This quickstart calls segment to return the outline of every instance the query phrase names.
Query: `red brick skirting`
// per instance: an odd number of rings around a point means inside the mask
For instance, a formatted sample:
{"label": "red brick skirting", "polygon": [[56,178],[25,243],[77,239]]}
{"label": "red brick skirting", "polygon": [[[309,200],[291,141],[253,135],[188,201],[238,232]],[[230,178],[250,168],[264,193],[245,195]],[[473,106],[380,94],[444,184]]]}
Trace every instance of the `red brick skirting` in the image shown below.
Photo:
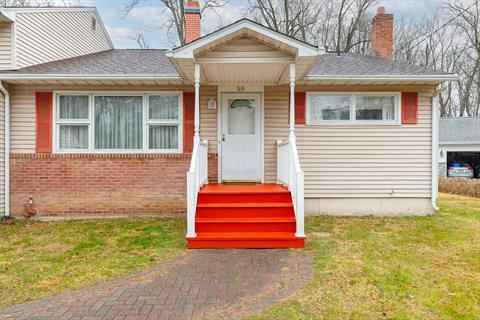
{"label": "red brick skirting", "polygon": [[[10,203],[12,215],[21,215],[28,196],[33,196],[37,215],[112,215],[181,214],[186,213],[186,174],[190,164],[191,154],[11,154],[10,190]],[[209,180],[217,181],[217,156],[213,153],[209,158]]]}

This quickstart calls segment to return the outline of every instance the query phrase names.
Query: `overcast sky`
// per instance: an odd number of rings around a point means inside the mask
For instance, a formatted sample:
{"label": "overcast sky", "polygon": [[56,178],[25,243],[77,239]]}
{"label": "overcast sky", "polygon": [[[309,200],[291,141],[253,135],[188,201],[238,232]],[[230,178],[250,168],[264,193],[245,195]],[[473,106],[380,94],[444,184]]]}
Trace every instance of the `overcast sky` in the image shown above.
{"label": "overcast sky", "polygon": [[[165,30],[158,29],[161,24],[165,11],[160,4],[160,0],[144,0],[139,6],[134,9],[126,16],[123,10],[129,0],[80,0],[82,5],[95,6],[97,7],[112,39],[116,48],[136,48],[137,46],[131,35],[137,30],[145,30],[151,43],[151,48],[168,48],[172,47],[172,42],[167,38]],[[202,33],[207,33],[227,24],[235,21],[245,16],[245,5],[248,0],[231,0],[228,6],[215,12],[208,12],[202,16]],[[441,4],[441,0],[379,0],[377,6],[381,5],[385,6],[388,13],[392,13],[397,17],[414,14],[419,16],[436,8]]]}

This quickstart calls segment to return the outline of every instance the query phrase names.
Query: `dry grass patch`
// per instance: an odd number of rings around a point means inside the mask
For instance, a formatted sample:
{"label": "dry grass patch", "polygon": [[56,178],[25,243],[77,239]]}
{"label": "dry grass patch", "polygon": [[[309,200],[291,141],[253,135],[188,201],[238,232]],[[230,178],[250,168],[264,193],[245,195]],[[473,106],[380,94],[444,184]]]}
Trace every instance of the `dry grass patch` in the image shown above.
{"label": "dry grass patch", "polygon": [[252,319],[420,319],[480,319],[480,199],[442,194],[439,201],[441,210],[433,216],[427,217],[380,218],[312,217],[306,221],[307,235],[307,248],[315,257],[316,275],[311,284],[293,298]]}
{"label": "dry grass patch", "polygon": [[92,220],[53,222],[9,222],[0,224],[0,303],[0,307],[16,304],[75,289],[87,287],[97,282],[114,278],[136,271],[178,254],[185,249],[184,228],[184,219],[174,218],[140,218],[132,219]]}
{"label": "dry grass patch", "polygon": [[480,179],[451,178],[443,177],[439,177],[439,191],[444,193],[457,194],[471,197],[475,197],[480,198]]}

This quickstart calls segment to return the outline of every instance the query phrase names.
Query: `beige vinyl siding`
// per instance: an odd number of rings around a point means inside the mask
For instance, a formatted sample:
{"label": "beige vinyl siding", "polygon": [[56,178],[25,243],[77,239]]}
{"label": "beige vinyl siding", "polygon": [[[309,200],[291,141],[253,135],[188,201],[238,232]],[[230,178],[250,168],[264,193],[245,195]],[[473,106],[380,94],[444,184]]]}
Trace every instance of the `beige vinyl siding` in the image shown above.
{"label": "beige vinyl siding", "polygon": [[3,22],[5,23],[0,23],[0,70],[7,70],[12,68],[12,23]]}
{"label": "beige vinyl siding", "polygon": [[4,185],[5,179],[4,180],[5,170],[5,125],[4,127],[5,121],[4,115],[5,111],[5,107],[4,104],[5,100],[3,94],[0,93],[0,216],[3,216],[5,212],[5,183]]}
{"label": "beige vinyl siding", "polygon": [[[326,197],[430,197],[431,189],[431,99],[434,88],[426,87],[399,87],[385,86],[371,87],[348,86],[328,87],[296,87],[297,91],[388,91],[419,92],[419,122],[415,125],[296,125],[297,144],[301,166],[305,173],[305,194],[306,198]],[[283,87],[283,93],[277,89],[269,88],[265,90],[265,119],[270,122],[266,127],[265,139],[266,179],[272,182],[276,180],[276,148],[272,148],[274,136],[280,136],[280,129],[288,133],[288,111],[281,111],[281,103],[288,110],[288,87]],[[275,109],[269,105],[276,105]]]}
{"label": "beige vinyl siding", "polygon": [[241,38],[207,52],[201,54],[196,57],[197,62],[219,62],[226,63],[224,62],[238,63],[238,60],[244,60],[255,59],[256,63],[269,62],[273,59],[280,61],[289,62],[295,60],[293,55],[261,43],[257,40],[247,37],[241,37]]}
{"label": "beige vinyl siding", "polygon": [[106,31],[98,19],[96,25],[96,31],[92,30],[92,19],[97,17],[94,11],[46,11],[40,12],[16,12],[16,63],[18,68],[92,53],[112,49]]}
{"label": "beige vinyl siding", "polygon": [[[11,153],[35,153],[35,129],[36,125],[35,104],[35,92],[65,90],[92,91],[145,91],[178,91],[193,92],[193,86],[116,86],[62,85],[13,85],[10,90],[11,96]],[[216,142],[217,137],[216,114],[216,110],[208,109],[207,106],[208,101],[212,96],[216,101],[217,90],[217,86],[202,86],[200,92],[200,100],[201,104],[200,115],[201,122],[200,133],[202,139],[208,139],[210,143],[209,149],[211,153],[215,153],[217,149]]]}
{"label": "beige vinyl siding", "polygon": [[289,123],[289,112],[288,108],[289,102],[289,88],[285,86],[266,86],[264,90],[264,127],[265,125],[264,134],[265,166],[265,182],[276,182],[277,170],[276,156],[277,150],[277,140],[284,140],[288,139]]}

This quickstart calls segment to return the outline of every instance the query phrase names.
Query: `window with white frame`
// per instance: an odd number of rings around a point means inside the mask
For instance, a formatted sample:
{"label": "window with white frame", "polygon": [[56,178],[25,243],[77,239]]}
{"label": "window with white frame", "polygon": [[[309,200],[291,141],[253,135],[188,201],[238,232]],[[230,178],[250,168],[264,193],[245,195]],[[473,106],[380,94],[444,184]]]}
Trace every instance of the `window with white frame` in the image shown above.
{"label": "window with white frame", "polygon": [[76,151],[107,152],[181,152],[182,113],[180,93],[123,94],[114,93],[98,94],[79,94],[59,93],[56,99],[56,120],[55,137],[56,149],[61,152]]}
{"label": "window with white frame", "polygon": [[399,124],[400,93],[308,93],[307,106],[307,115],[309,124],[326,124],[330,123],[359,124]]}

